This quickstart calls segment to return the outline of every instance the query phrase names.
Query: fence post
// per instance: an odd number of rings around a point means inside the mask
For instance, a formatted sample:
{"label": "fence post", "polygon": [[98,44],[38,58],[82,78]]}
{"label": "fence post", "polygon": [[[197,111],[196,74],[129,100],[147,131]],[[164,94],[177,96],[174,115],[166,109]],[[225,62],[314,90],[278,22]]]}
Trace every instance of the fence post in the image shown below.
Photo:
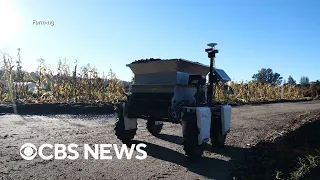
{"label": "fence post", "polygon": [[281,90],[281,100],[284,100],[284,85],[283,83]]}

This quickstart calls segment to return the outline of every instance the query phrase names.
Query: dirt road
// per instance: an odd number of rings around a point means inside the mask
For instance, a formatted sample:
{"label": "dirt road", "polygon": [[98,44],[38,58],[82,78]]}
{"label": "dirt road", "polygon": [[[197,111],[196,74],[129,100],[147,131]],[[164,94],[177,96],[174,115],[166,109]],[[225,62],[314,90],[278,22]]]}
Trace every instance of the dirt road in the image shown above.
{"label": "dirt road", "polygon": [[[113,154],[114,159],[110,160],[105,160],[83,159],[81,145],[86,144],[111,144],[115,143],[120,145],[121,143],[115,136],[113,131],[114,125],[114,119],[110,116],[70,116],[66,115],[44,116],[30,116],[4,115],[0,116],[0,179],[220,179],[228,179],[230,172],[234,167],[236,162],[238,162],[245,157],[248,148],[273,133],[280,133],[285,129],[289,127],[292,122],[294,117],[320,109],[320,101],[314,101],[310,102],[269,104],[267,105],[234,107],[232,111],[232,128],[230,133],[227,138],[226,147],[223,149],[211,149],[209,144],[202,159],[198,163],[192,164],[186,161],[182,145],[181,129],[180,125],[165,123],[164,128],[160,136],[156,138],[147,131],[143,120],[139,120],[138,130],[134,143],[143,143],[147,145],[146,150],[148,154],[147,159],[143,160],[131,159],[133,160],[117,160]],[[34,160],[28,161],[22,159],[19,152],[21,146],[25,143],[32,143],[37,146],[45,143],[56,144],[67,144],[75,143],[81,146],[77,149],[81,156],[75,160],[42,160],[37,156]]]}

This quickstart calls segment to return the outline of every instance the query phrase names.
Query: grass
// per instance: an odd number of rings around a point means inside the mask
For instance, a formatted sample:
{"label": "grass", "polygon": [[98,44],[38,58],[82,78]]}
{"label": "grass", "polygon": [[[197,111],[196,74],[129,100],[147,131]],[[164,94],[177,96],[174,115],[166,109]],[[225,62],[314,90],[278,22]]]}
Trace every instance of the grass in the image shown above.
{"label": "grass", "polygon": [[320,167],[320,157],[319,159],[320,152],[319,155],[313,156],[315,155],[308,155],[304,158],[298,158],[298,166],[296,170],[291,173],[289,179],[290,179],[294,180],[303,178],[308,175],[309,172],[310,174],[310,170],[315,168]]}
{"label": "grass", "polygon": [[296,167],[296,168],[294,171],[290,172],[288,177],[286,178],[283,177],[284,173],[283,173],[280,171],[276,171],[275,174],[275,179],[279,180],[283,180],[287,179],[288,180],[292,180],[307,179],[316,178],[314,175],[313,171],[316,172],[316,171],[319,172],[320,168],[320,152],[316,150],[317,151],[317,155],[306,155],[304,158],[300,157],[297,158]]}

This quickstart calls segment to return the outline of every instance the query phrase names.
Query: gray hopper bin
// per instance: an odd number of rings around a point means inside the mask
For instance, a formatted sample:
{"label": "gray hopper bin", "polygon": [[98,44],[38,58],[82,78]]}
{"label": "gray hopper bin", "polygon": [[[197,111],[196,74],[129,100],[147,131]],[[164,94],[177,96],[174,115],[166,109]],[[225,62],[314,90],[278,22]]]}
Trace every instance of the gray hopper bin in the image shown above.
{"label": "gray hopper bin", "polygon": [[[131,69],[135,76],[135,80],[134,84],[137,85],[169,85],[180,84],[184,85],[188,84],[189,75],[200,75],[205,76],[209,74],[210,68],[209,66],[203,64],[182,59],[172,59],[168,60],[143,60],[126,65]],[[223,76],[221,80],[226,78],[226,77],[230,79],[224,72],[223,70],[218,70],[223,72]],[[217,68],[213,71],[216,72]]]}
{"label": "gray hopper bin", "polygon": [[189,61],[181,59],[173,59],[171,60],[159,60],[143,62],[132,63],[127,65],[132,71],[135,75],[140,74],[160,73],[177,72],[184,72],[189,74],[206,75],[209,73],[209,66],[204,65],[202,64]]}

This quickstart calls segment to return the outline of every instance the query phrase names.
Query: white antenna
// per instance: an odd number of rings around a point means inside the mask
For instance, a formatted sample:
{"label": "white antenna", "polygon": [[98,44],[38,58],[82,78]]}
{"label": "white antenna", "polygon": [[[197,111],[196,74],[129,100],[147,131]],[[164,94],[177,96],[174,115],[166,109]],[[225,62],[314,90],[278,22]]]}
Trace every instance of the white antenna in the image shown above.
{"label": "white antenna", "polygon": [[210,43],[206,45],[214,49],[214,47],[218,44],[216,43]]}
{"label": "white antenna", "polygon": [[[213,51],[215,50],[215,45],[216,47],[217,43],[208,43],[207,46],[211,47],[210,50]],[[213,67],[216,68],[215,62],[215,58],[214,57],[212,61],[213,63]]]}

